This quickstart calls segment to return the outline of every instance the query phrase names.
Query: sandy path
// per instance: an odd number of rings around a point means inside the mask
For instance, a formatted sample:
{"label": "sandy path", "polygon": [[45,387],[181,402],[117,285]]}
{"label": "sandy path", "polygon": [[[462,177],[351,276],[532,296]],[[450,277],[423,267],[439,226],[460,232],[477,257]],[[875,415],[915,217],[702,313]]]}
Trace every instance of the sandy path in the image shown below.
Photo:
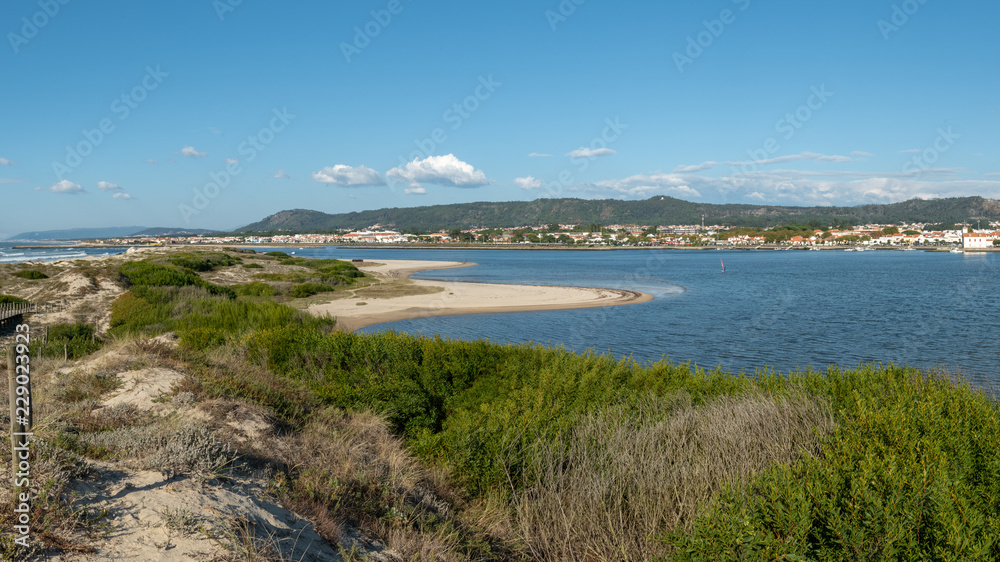
{"label": "sandy path", "polygon": [[[495,284],[417,280],[410,280],[413,285],[444,288],[440,292],[387,298],[358,298],[354,296],[328,303],[311,306],[307,311],[319,315],[330,315],[338,318],[338,328],[351,331],[375,324],[413,318],[463,314],[533,311],[597,307],[647,302],[653,299],[652,295],[634,291],[613,289]],[[377,260],[379,265],[357,264],[361,269],[382,279],[406,278],[418,271],[464,267],[475,265],[470,263],[403,260]]]}

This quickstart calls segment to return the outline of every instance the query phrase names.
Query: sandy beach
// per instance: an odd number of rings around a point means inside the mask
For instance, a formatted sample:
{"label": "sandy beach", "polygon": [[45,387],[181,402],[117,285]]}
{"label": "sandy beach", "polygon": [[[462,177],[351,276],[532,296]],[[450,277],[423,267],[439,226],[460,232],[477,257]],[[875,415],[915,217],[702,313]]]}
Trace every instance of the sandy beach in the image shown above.
{"label": "sandy beach", "polygon": [[373,263],[358,263],[359,268],[387,284],[404,280],[407,286],[425,293],[383,297],[367,295],[354,295],[328,303],[313,305],[307,309],[311,314],[336,316],[339,329],[352,331],[371,325],[399,320],[423,317],[465,314],[532,311],[598,307],[640,303],[652,300],[652,295],[634,291],[614,289],[474,283],[408,279],[411,275],[419,271],[475,266],[471,263],[404,260],[379,260]]}

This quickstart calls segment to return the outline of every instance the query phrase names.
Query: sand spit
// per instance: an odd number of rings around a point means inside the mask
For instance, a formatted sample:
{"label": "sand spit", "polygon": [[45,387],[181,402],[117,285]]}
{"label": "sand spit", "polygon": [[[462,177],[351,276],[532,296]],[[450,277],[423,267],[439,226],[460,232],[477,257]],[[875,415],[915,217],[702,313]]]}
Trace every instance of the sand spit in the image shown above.
{"label": "sand spit", "polygon": [[377,264],[357,263],[360,269],[373,274],[384,284],[404,279],[413,286],[427,288],[424,294],[384,297],[356,294],[331,302],[310,306],[307,311],[319,315],[329,315],[338,318],[338,328],[351,331],[375,324],[413,318],[448,315],[571,309],[642,303],[653,299],[652,295],[634,291],[615,289],[474,283],[408,279],[414,272],[473,266],[472,263],[403,260],[378,260]]}

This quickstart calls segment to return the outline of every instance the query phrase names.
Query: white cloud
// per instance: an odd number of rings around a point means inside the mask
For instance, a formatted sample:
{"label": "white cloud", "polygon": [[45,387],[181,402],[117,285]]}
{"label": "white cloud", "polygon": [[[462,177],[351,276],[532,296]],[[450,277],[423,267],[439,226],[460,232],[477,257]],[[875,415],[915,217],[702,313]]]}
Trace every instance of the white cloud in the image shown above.
{"label": "white cloud", "polygon": [[150,164],[157,165],[161,162],[151,159],[147,159],[146,162]]}
{"label": "white cloud", "polygon": [[118,192],[113,194],[113,197],[116,199],[130,200],[134,198],[130,195],[130,194],[122,192]]}
{"label": "white cloud", "polygon": [[566,156],[577,158],[590,158],[615,155],[617,151],[607,148],[602,148],[594,149],[582,147],[574,150],[566,154]]}
{"label": "white cloud", "polygon": [[893,203],[917,198],[926,199],[975,195],[995,198],[1000,196],[1000,181],[955,179],[951,170],[926,171],[918,176],[901,172],[820,172],[808,173],[792,170],[777,170],[772,172],[717,178],[691,176],[686,179],[703,192],[710,190],[726,195],[742,192],[746,193],[745,198],[785,205],[838,205],[845,206],[874,203]]}
{"label": "white cloud", "polygon": [[411,194],[422,195],[428,193],[424,187],[412,187],[404,189],[404,194]]}
{"label": "white cloud", "polygon": [[688,178],[673,174],[656,173],[651,175],[635,175],[622,179],[602,181],[593,185],[600,190],[604,190],[614,194],[632,197],[648,198],[654,195],[668,195],[682,197],[691,197],[700,198],[701,194],[698,190],[689,186]]}
{"label": "white cloud", "polygon": [[211,133],[219,135],[223,134],[222,133],[222,131],[215,127],[211,127],[212,126],[208,127],[208,129]]}
{"label": "white cloud", "polygon": [[542,183],[540,179],[535,178],[531,176],[515,178],[514,183],[522,189],[526,190],[537,189],[542,187]]}
{"label": "white cloud", "polygon": [[185,156],[192,158],[201,158],[207,156],[207,153],[197,151],[194,147],[190,146],[186,146],[180,150],[180,153]]}
{"label": "white cloud", "polygon": [[855,150],[850,152],[851,155],[858,158],[867,158],[874,157],[874,154],[866,151]]}
{"label": "white cloud", "polygon": [[546,157],[550,157],[553,155],[546,153],[531,152],[528,156],[532,158]]}
{"label": "white cloud", "polygon": [[276,179],[291,179],[291,176],[286,173],[284,169],[280,169],[272,176]]}
{"label": "white cloud", "polygon": [[[668,195],[688,200],[694,200],[703,197],[721,196],[722,202],[732,201],[763,202],[782,205],[837,205],[846,206],[874,203],[893,203],[917,198],[926,199],[978,195],[991,198],[1000,198],[1000,181],[996,179],[963,179],[963,169],[921,169],[918,174],[901,171],[886,172],[778,170],[712,177],[696,174],[660,173],[642,174],[588,184],[577,184],[565,187],[566,192],[582,192],[584,196],[606,198],[643,199],[658,195]],[[992,178],[1000,178],[1000,174],[994,174]]]}
{"label": "white cloud", "polygon": [[346,187],[381,186],[386,184],[379,172],[365,166],[352,167],[347,165],[339,164],[332,167],[326,167],[319,171],[312,174],[312,177],[317,181],[328,184]]}
{"label": "white cloud", "polygon": [[1000,178],[1000,173],[985,173],[981,175],[985,178]]}
{"label": "white cloud", "polygon": [[6,158],[0,158],[0,165],[5,166],[13,166],[14,162]]}
{"label": "white cloud", "polygon": [[901,150],[898,152],[903,153],[918,153],[923,152],[923,149],[915,148],[916,149],[911,149]]}
{"label": "white cloud", "polygon": [[230,158],[227,158],[223,161],[227,164],[239,164],[239,160]]}
{"label": "white cloud", "polygon": [[475,170],[473,166],[458,159],[452,153],[441,156],[430,156],[423,160],[415,159],[401,167],[392,168],[385,174],[389,177],[405,181],[412,187],[418,187],[422,183],[428,183],[461,187],[477,187],[488,185],[489,181],[481,170]]}
{"label": "white cloud", "polygon": [[805,152],[798,154],[781,156],[767,159],[748,161],[708,161],[695,165],[679,166],[673,170],[677,173],[690,173],[704,171],[719,166],[728,166],[737,167],[753,165],[754,166],[759,166],[799,161],[833,162],[841,163],[854,161],[851,157],[839,155],[827,155],[809,152]]}
{"label": "white cloud", "polygon": [[103,192],[121,191],[123,189],[116,184],[109,182],[103,181],[99,181],[97,185],[99,189]]}
{"label": "white cloud", "polygon": [[36,190],[47,190],[54,193],[69,194],[84,193],[85,191],[80,185],[69,181],[70,180],[62,180],[47,188],[36,188]]}

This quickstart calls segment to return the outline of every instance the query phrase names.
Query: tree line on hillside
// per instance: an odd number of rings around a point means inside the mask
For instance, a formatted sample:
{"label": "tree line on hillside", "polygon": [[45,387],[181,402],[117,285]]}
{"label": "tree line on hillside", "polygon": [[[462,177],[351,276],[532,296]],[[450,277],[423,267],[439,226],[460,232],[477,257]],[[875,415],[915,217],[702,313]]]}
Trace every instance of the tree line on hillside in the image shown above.
{"label": "tree line on hillside", "polygon": [[953,224],[977,219],[1000,220],[1000,205],[995,201],[978,197],[925,200],[918,199],[891,204],[850,207],[798,207],[734,204],[700,204],[663,196],[641,201],[556,199],[540,199],[535,201],[485,202],[405,208],[393,208],[338,214],[304,210],[283,211],[237,230],[241,233],[333,232],[344,229],[362,229],[376,224],[403,232],[424,233],[443,229],[508,228],[526,225],[559,224],[702,224],[723,224],[736,227],[770,228],[785,224],[819,224],[836,228],[846,228],[861,224],[924,223]]}

